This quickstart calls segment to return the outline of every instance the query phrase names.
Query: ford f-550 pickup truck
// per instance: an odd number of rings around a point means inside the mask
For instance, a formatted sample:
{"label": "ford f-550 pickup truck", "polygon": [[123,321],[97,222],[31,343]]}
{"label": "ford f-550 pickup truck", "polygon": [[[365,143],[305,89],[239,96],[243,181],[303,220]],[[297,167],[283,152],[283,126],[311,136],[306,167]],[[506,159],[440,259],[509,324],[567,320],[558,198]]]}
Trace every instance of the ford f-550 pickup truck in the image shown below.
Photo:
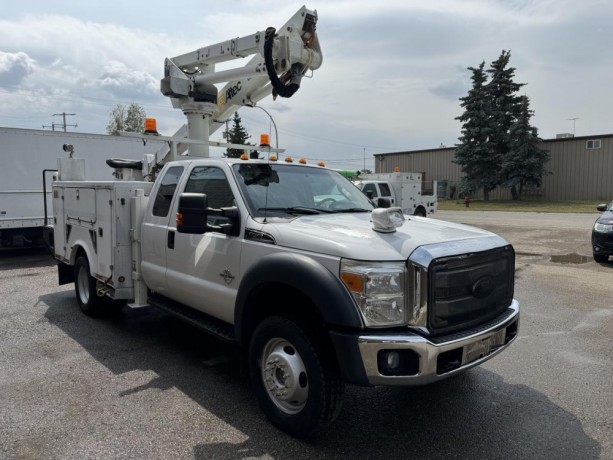
{"label": "ford f-550 pickup truck", "polygon": [[84,314],[97,315],[118,307],[157,306],[241,348],[258,401],[271,422],[294,436],[309,435],[332,422],[340,410],[344,385],[422,385],[455,375],[494,357],[511,344],[518,334],[519,306],[514,297],[514,249],[500,236],[476,228],[403,214],[399,208],[379,208],[338,172],[318,166],[268,160],[196,158],[167,163],[153,183],[136,180],[100,182],[78,181],[68,158],[60,166],[59,178],[53,183],[54,249],[61,284],[74,282],[77,301]]}

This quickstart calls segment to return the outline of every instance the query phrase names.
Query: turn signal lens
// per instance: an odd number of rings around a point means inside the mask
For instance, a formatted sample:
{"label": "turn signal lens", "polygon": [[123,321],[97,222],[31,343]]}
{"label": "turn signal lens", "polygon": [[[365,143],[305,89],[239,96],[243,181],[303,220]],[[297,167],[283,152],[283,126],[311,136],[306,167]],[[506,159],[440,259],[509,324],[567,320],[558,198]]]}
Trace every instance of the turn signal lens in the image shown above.
{"label": "turn signal lens", "polygon": [[364,289],[364,283],[363,276],[355,273],[343,272],[341,274],[341,278],[345,284],[349,291],[357,293],[362,293]]}

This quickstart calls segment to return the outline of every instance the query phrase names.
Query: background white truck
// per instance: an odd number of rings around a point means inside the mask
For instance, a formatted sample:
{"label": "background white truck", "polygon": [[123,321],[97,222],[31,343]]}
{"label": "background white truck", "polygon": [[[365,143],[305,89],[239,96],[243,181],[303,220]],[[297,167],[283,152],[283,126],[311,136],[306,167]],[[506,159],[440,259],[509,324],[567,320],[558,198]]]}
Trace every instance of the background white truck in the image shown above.
{"label": "background white truck", "polygon": [[[301,75],[320,66],[321,54],[315,33],[316,13],[303,7],[275,34],[274,29],[166,60],[162,91],[188,116],[189,156],[177,158],[175,148],[153,184],[148,181],[85,181],[79,159],[63,159],[53,188],[54,246],[60,284],[74,282],[77,301],[84,314],[97,315],[125,306],[161,308],[226,341],[237,343],[260,405],[272,423],[294,436],[308,436],[332,422],[340,411],[344,385],[421,385],[450,377],[488,360],[508,347],[518,335],[519,305],[514,298],[514,250],[504,239],[486,231],[416,216],[406,218],[399,207],[375,209],[371,201],[341,174],[319,166],[280,161],[264,148],[265,159],[208,159],[208,133],[225,115],[230,98],[236,101],[234,90],[222,93],[218,106],[210,103],[216,97],[210,83],[223,77],[211,68],[219,50],[232,50],[238,56],[257,54],[245,68],[246,82],[230,81],[225,88],[236,88],[244,105],[272,91],[286,98],[296,91]],[[149,164],[116,162],[117,169],[157,169]],[[222,71],[222,75],[235,77],[241,71]]]}
{"label": "background white truck", "polygon": [[424,190],[421,173],[399,172],[389,173],[365,174],[359,176],[354,183],[362,192],[376,201],[379,198],[385,198],[390,200],[391,206],[396,206],[401,208],[405,214],[412,215],[416,215],[424,217],[435,212],[438,204],[436,191],[437,187],[436,181],[433,182],[432,190],[428,193]]}
{"label": "background white truck", "polygon": [[[76,155],[87,160],[87,180],[111,180],[113,171],[105,163],[110,157],[118,157],[130,159],[142,159],[144,154],[154,154],[160,147],[159,143],[148,143],[144,146],[142,140],[106,135],[57,131],[4,128],[0,128],[0,152],[4,164],[0,170],[0,247],[19,247],[40,243],[43,226],[50,222],[45,222],[45,203],[50,214],[51,209],[51,186],[53,171],[57,169],[57,157],[64,144],[73,144]],[[46,191],[43,191],[43,174],[46,180]]]}

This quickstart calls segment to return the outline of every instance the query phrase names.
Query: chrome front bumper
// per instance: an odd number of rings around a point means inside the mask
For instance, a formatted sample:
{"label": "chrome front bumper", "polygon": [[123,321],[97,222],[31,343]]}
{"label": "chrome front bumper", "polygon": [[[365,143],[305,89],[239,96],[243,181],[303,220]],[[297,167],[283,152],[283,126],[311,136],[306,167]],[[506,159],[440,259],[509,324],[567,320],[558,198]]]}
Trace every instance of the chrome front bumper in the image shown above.
{"label": "chrome front bumper", "polygon": [[[516,339],[519,328],[519,303],[514,299],[510,306],[511,314],[505,315],[503,320],[473,334],[458,337],[458,334],[451,335],[449,340],[441,342],[441,337],[437,338],[436,343],[417,334],[409,333],[401,335],[371,335],[358,337],[358,346],[368,381],[370,385],[400,386],[421,385],[444,379],[457,374],[482,363],[498,354],[508,347]],[[380,372],[378,361],[379,352],[391,350],[409,350],[419,356],[419,370],[411,375],[385,375]],[[462,360],[459,366],[448,371],[441,370],[439,356],[447,352],[455,353],[455,356],[462,355]],[[513,331],[514,335],[509,340],[506,331]]]}

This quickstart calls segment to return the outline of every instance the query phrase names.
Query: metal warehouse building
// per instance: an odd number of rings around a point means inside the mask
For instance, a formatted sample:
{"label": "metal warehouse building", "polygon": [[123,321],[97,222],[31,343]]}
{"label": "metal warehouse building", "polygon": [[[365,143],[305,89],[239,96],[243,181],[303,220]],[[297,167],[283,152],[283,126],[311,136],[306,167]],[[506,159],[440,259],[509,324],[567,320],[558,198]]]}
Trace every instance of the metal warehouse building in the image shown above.
{"label": "metal warehouse building", "polygon": [[[549,173],[544,177],[542,186],[537,189],[525,189],[525,197],[533,196],[552,201],[569,200],[581,200],[610,201],[613,197],[613,134],[577,137],[567,137],[544,140],[542,147],[550,151],[551,157],[545,168]],[[438,198],[457,198],[457,187],[462,176],[460,166],[454,163],[454,146],[433,149],[375,154],[375,172],[393,172],[396,166],[402,171],[423,173],[424,182],[438,181]],[[510,190],[497,188],[490,195],[490,199],[511,199]]]}

